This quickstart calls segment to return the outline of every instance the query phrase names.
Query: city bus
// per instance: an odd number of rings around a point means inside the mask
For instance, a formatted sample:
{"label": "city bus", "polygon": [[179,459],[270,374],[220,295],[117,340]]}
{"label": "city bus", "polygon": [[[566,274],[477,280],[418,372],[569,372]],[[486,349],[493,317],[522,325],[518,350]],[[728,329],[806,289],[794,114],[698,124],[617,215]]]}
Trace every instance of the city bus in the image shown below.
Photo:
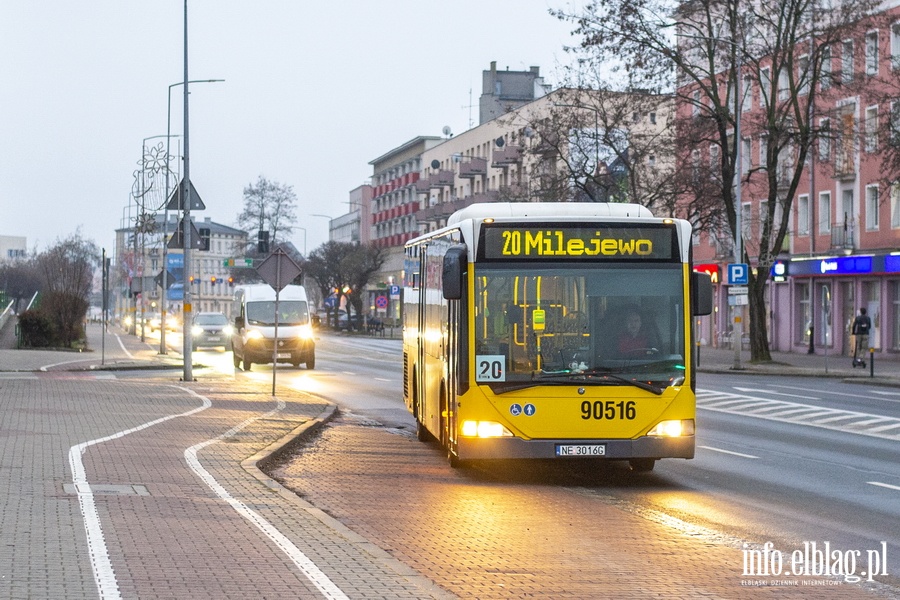
{"label": "city bus", "polygon": [[695,447],[695,377],[693,317],[712,312],[712,290],[709,275],[693,271],[691,263],[691,224],[681,219],[655,218],[647,208],[634,204],[600,203],[489,203],[469,205],[450,216],[446,226],[409,241],[405,246],[403,281],[403,385],[405,405],[415,417],[417,437],[423,441],[438,440],[453,467],[478,459],[607,459],[628,461],[633,471],[650,471],[659,458],[693,458]]}

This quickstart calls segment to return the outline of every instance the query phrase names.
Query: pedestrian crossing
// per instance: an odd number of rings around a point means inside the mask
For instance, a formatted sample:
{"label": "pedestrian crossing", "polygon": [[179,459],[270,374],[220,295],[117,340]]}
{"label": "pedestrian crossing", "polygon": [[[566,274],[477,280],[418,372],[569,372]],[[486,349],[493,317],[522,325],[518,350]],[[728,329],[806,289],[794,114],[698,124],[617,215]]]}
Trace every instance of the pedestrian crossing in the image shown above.
{"label": "pedestrian crossing", "polygon": [[734,393],[697,389],[697,405],[698,409],[791,423],[868,436],[900,441],[900,419],[867,413],[837,409]]}

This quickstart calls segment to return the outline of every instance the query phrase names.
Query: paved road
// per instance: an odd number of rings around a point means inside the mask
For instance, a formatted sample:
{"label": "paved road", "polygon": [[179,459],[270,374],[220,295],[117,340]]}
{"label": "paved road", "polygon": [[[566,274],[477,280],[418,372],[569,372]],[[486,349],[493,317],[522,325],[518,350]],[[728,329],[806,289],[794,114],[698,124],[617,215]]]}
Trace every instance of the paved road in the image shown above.
{"label": "paved road", "polygon": [[[261,473],[258,462],[326,417],[332,405],[311,394],[280,387],[275,398],[258,382],[197,368],[197,382],[180,382],[180,370],[122,371],[60,371],[59,366],[86,367],[78,353],[0,350],[0,497],[5,498],[0,511],[0,598],[288,598],[441,598],[447,595],[425,578]],[[156,357],[153,347],[121,334],[109,348],[108,364],[126,369],[176,360]]]}

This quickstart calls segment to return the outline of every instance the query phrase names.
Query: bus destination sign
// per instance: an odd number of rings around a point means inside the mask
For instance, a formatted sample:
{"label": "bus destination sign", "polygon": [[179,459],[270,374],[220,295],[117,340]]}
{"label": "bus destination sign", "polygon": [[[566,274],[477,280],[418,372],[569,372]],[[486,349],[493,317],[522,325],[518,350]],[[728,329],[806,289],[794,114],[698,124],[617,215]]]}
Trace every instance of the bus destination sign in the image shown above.
{"label": "bus destination sign", "polygon": [[486,259],[526,259],[619,260],[626,259],[649,260],[671,260],[677,256],[673,242],[674,228],[669,226],[625,226],[597,225],[593,226],[573,225],[567,224],[541,227],[497,225],[485,226],[483,232],[482,257]]}

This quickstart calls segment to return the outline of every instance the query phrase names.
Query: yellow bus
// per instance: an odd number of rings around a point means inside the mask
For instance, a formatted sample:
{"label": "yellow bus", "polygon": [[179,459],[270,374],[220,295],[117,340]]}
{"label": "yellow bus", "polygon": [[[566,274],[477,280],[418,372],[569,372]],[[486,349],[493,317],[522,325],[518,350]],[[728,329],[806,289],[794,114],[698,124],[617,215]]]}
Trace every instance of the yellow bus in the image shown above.
{"label": "yellow bus", "polygon": [[636,204],[576,203],[493,203],[472,205],[452,214],[444,227],[409,241],[405,246],[403,336],[404,400],[417,422],[417,437],[423,441],[435,439],[446,449],[451,466],[482,459],[563,459],[600,458],[629,461],[632,471],[650,471],[661,457],[693,458],[695,446],[695,375],[692,316],[711,313],[712,295],[709,276],[691,270],[691,225],[683,220],[654,217],[648,209]]}

